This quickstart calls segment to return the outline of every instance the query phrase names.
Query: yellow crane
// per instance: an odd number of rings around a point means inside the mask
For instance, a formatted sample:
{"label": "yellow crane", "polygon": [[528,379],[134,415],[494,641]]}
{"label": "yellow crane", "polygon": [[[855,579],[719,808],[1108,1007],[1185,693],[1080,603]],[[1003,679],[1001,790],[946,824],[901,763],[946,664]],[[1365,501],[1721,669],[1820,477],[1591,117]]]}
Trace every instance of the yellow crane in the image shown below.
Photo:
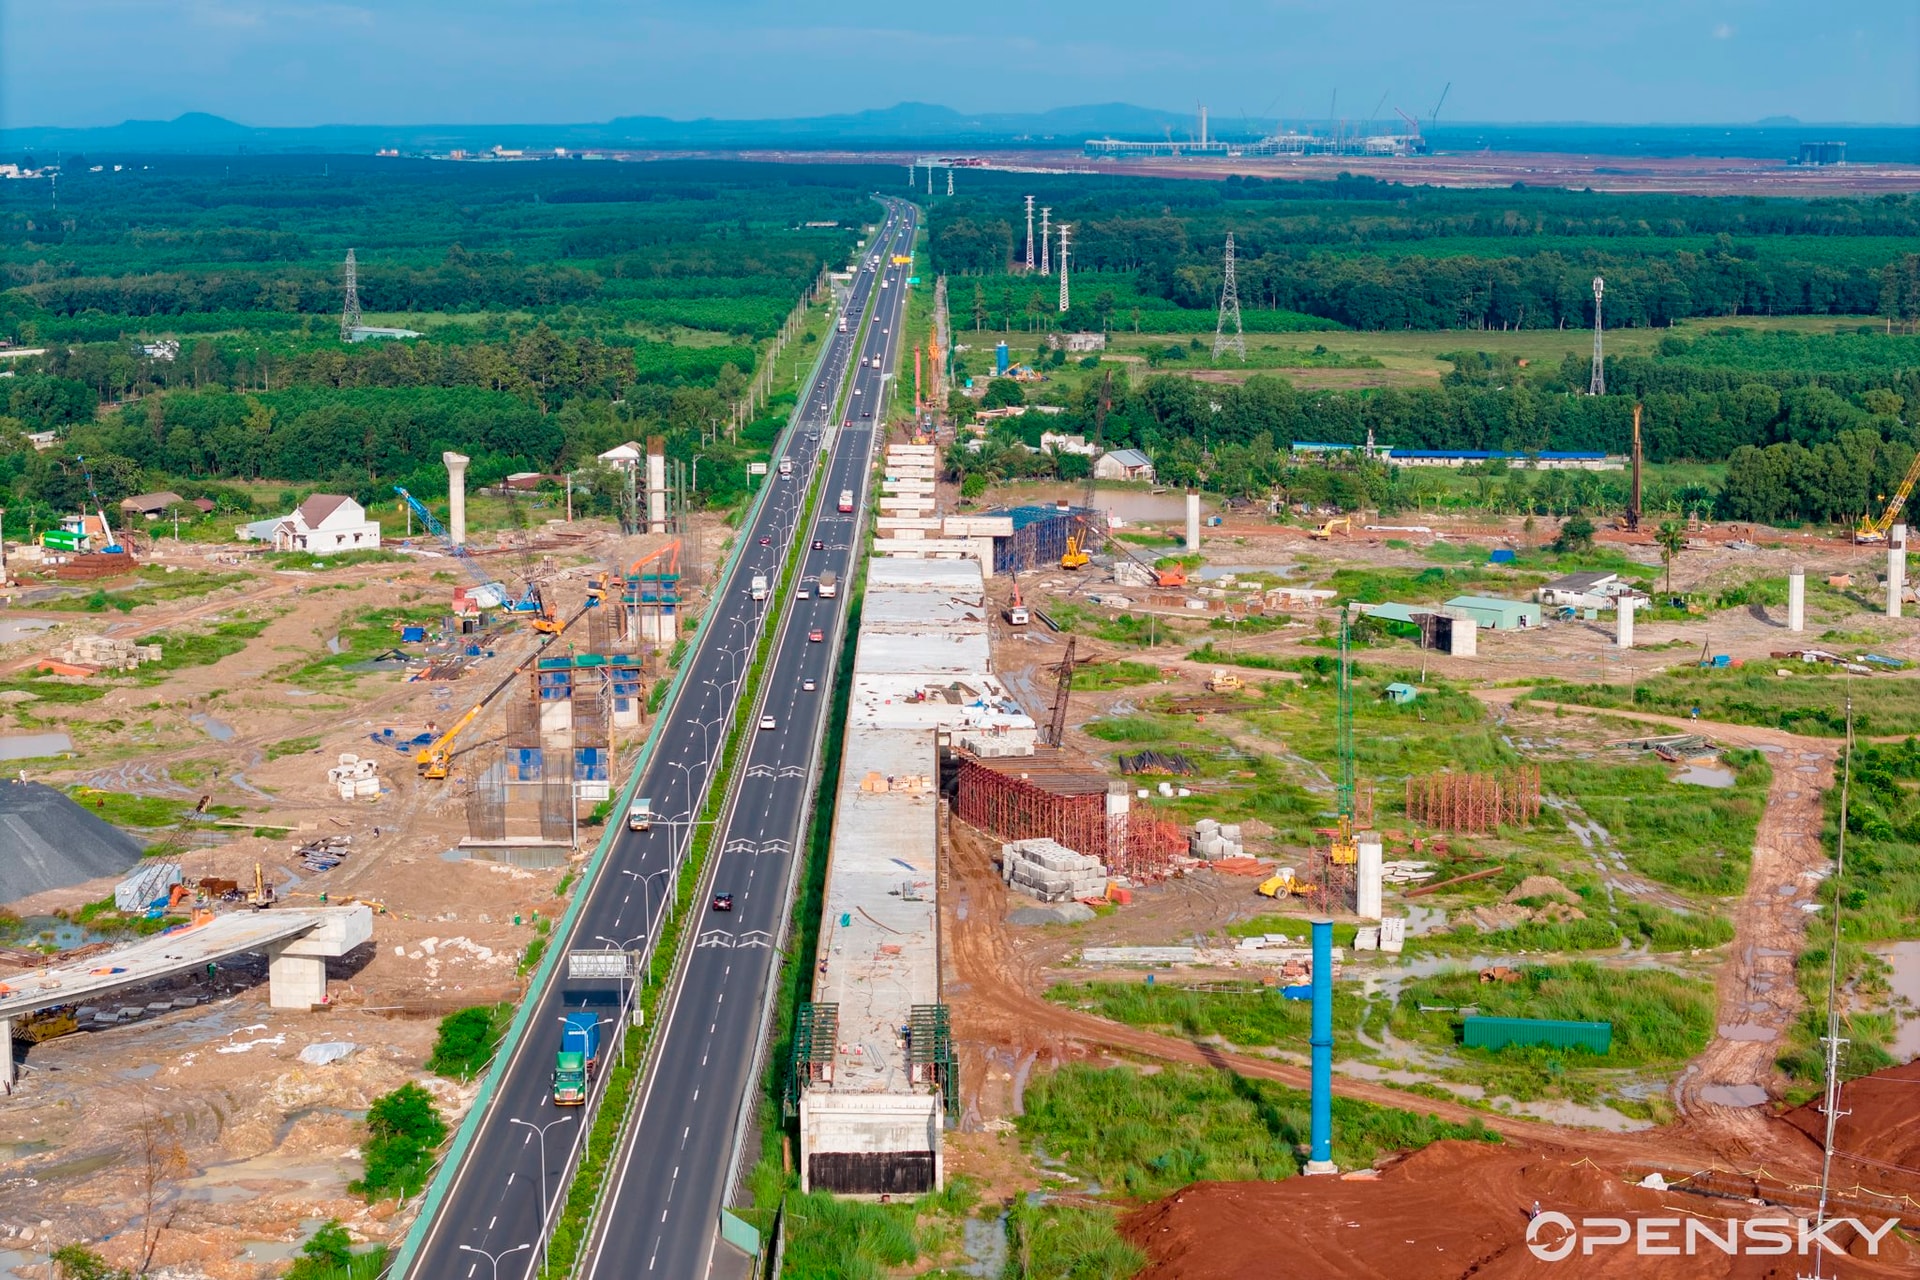
{"label": "yellow crane", "polygon": [[1889,531],[1898,518],[1920,477],[1920,452],[1916,454],[1901,483],[1879,517],[1864,517],[1855,531],[1854,540],[1856,544],[1872,544],[1885,542]]}
{"label": "yellow crane", "polygon": [[1079,523],[1077,529],[1068,534],[1066,548],[1061,557],[1061,568],[1068,570],[1076,570],[1086,567],[1090,562],[1091,557],[1087,549],[1088,536],[1084,521]]}
{"label": "yellow crane", "polygon": [[456,743],[460,736],[484,711],[505,690],[531,665],[544,649],[543,644],[513,669],[489,692],[450,727],[417,752],[416,761],[419,777],[444,781],[448,777]]}

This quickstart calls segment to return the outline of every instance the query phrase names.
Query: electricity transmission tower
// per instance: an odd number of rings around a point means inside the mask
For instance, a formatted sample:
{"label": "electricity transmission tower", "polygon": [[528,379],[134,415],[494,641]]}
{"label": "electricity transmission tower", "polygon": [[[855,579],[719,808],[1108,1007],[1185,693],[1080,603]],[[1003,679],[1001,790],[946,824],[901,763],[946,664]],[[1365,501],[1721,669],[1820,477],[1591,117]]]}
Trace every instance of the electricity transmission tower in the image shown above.
{"label": "electricity transmission tower", "polygon": [[1060,239],[1059,260],[1060,290],[1058,308],[1061,313],[1067,312],[1070,305],[1068,271],[1070,224],[1063,224],[1059,226]]}
{"label": "electricity transmission tower", "polygon": [[947,170],[946,191],[946,195],[950,197],[954,195],[954,183],[953,170],[951,167]]}
{"label": "electricity transmission tower", "polygon": [[1025,252],[1025,270],[1030,273],[1035,269],[1034,235],[1034,197],[1028,194],[1025,198],[1026,231]]}
{"label": "electricity transmission tower", "polygon": [[[1217,360],[1224,351],[1231,350],[1244,362],[1247,357],[1237,286],[1234,234],[1229,230],[1225,244],[1224,280],[1220,301],[1212,357]],[[1231,338],[1225,333],[1230,316],[1233,329]]]}
{"label": "electricity transmission tower", "polygon": [[1051,274],[1049,255],[1050,234],[1049,225],[1050,207],[1042,207],[1040,244],[1041,254],[1039,272],[1043,277]]}
{"label": "electricity transmission tower", "polygon": [[1593,354],[1589,393],[1594,396],[1605,395],[1605,383],[1603,363],[1603,342],[1602,299],[1604,288],[1603,277],[1595,276],[1592,283],[1595,305],[1593,329]]}
{"label": "electricity transmission tower", "polygon": [[344,305],[341,326],[341,338],[343,342],[352,340],[352,331],[362,324],[361,309],[357,291],[357,266],[354,248],[349,248],[345,261],[344,282]]}

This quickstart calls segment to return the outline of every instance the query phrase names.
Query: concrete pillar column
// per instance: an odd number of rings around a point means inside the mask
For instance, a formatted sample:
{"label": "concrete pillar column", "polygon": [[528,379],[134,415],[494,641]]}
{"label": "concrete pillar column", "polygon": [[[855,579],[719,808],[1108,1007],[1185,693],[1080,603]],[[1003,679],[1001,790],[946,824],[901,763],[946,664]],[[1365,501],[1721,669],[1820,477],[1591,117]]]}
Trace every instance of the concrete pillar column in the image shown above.
{"label": "concrete pillar column", "polygon": [[1907,525],[1895,523],[1890,530],[1887,566],[1887,584],[1886,617],[1901,618],[1905,581]]}
{"label": "concrete pillar column", "polygon": [[[1128,835],[1132,793],[1127,783],[1121,780],[1111,780],[1108,785],[1105,806],[1110,846],[1124,851]],[[1110,872],[1116,859],[1110,854],[1106,864]]]}
{"label": "concrete pillar column", "polygon": [[1332,921],[1327,919],[1316,919],[1311,922],[1312,969],[1311,976],[1312,1002],[1310,1041],[1311,1059],[1310,1130],[1310,1157],[1304,1171],[1308,1174],[1330,1174],[1338,1171],[1331,1159],[1331,1065],[1333,1042],[1331,951]]}
{"label": "concrete pillar column", "polygon": [[1356,914],[1365,919],[1378,920],[1382,918],[1383,872],[1383,845],[1377,838],[1357,841]]}
{"label": "concrete pillar column", "polygon": [[1805,566],[1793,565],[1789,574],[1788,629],[1793,632],[1802,632],[1805,628]]}
{"label": "concrete pillar column", "polygon": [[646,461],[646,480],[648,511],[648,533],[666,533],[667,515],[667,498],[664,442],[659,436],[650,439]]}
{"label": "concrete pillar column", "polygon": [[270,1007],[277,1008],[308,1010],[326,1001],[326,968],[324,956],[289,954],[287,948],[299,945],[297,940],[269,946]]}
{"label": "concrete pillar column", "polygon": [[1450,628],[1449,655],[1461,657],[1477,657],[1477,624],[1467,619],[1454,617]]}
{"label": "concrete pillar column", "polygon": [[454,546],[464,546],[466,542],[465,485],[467,467],[470,463],[470,457],[451,451],[443,452],[443,462],[448,471],[449,491],[449,537]]}
{"label": "concrete pillar column", "polygon": [[11,1095],[16,1079],[12,1033],[13,1023],[12,1017],[0,1018],[0,1096]]}
{"label": "concrete pillar column", "polygon": [[1185,550],[1190,553],[1200,550],[1200,498],[1197,492],[1189,491],[1186,495],[1186,519]]}
{"label": "concrete pillar column", "polygon": [[1626,596],[1616,597],[1617,626],[1615,643],[1616,647],[1623,649],[1632,649],[1634,642],[1634,613],[1637,602],[1634,598]]}

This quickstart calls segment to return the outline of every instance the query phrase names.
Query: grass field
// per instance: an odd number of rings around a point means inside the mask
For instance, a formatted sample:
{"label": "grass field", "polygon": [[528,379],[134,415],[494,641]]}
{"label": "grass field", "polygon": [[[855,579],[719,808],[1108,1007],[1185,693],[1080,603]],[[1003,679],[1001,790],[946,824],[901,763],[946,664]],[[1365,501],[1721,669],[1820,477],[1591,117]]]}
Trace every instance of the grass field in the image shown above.
{"label": "grass field", "polygon": [[1852,696],[1856,734],[1866,737],[1920,733],[1920,679],[1911,674],[1888,674],[1865,678],[1850,677],[1832,668],[1810,667],[1795,663],[1783,668],[1791,673],[1782,677],[1772,664],[1734,669],[1701,669],[1685,665],[1629,686],[1546,683],[1535,687],[1527,697],[1604,708],[1616,708],[1687,717],[1697,708],[1701,720],[1768,727],[1819,737],[1840,737],[1845,734],[1845,697]]}

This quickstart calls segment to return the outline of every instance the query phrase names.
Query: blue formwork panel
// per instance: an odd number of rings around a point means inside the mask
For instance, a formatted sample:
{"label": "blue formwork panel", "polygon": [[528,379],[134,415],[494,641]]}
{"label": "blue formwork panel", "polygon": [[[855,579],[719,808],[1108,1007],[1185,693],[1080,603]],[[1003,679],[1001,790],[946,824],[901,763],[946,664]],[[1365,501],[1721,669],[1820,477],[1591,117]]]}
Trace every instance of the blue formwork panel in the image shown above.
{"label": "blue formwork panel", "polygon": [[579,781],[603,781],[608,780],[609,753],[603,748],[576,748],[574,755],[574,780]]}
{"label": "blue formwork panel", "polygon": [[505,751],[506,772],[509,781],[526,782],[542,781],[544,771],[543,751],[539,748],[510,748]]}

